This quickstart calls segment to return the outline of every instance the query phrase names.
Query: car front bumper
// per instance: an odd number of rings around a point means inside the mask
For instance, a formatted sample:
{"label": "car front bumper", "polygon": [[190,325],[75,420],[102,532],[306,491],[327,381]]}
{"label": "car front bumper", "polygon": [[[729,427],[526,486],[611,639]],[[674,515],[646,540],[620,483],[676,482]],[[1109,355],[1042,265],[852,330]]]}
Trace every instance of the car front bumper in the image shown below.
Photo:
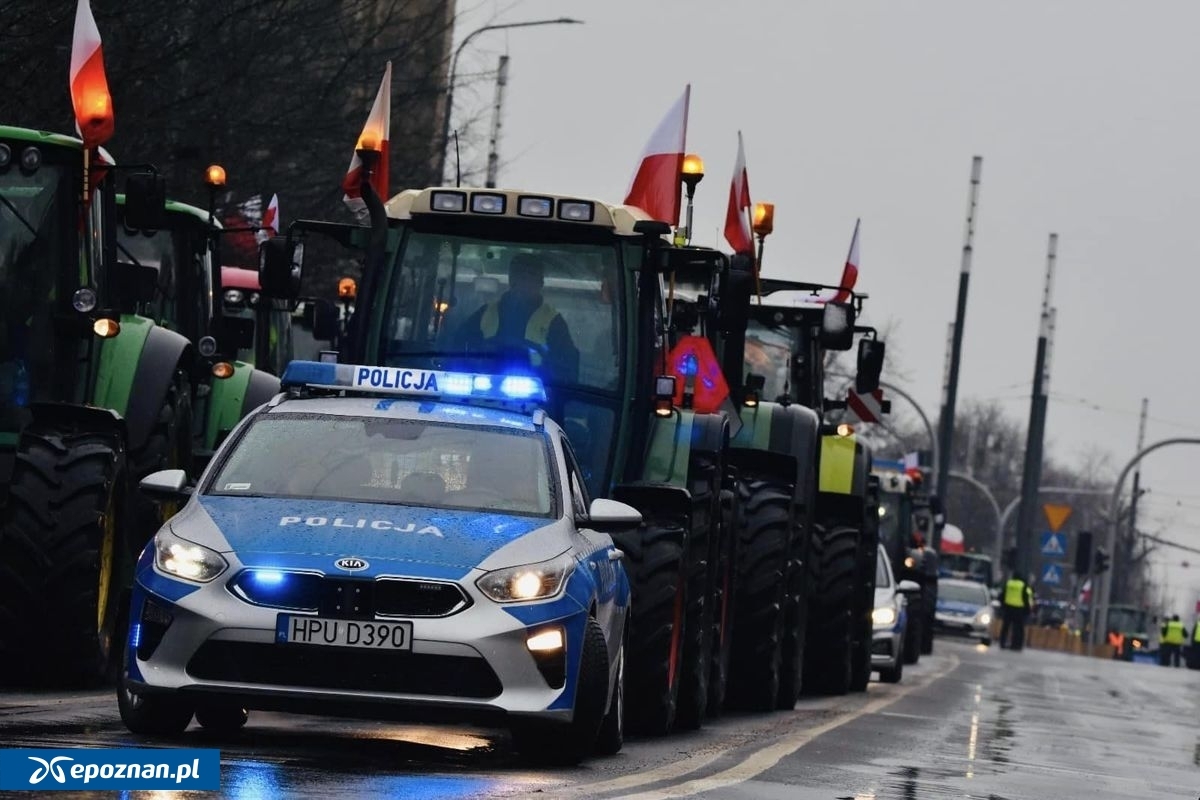
{"label": "car front bumper", "polygon": [[[569,722],[573,712],[575,686],[588,610],[587,600],[572,592],[573,581],[557,598],[536,603],[498,604],[483,596],[474,584],[476,570],[458,582],[473,602],[451,616],[407,619],[412,623],[411,652],[276,642],[279,614],[305,615],[246,602],[226,588],[225,576],[201,588],[165,577],[147,565],[140,569],[132,597],[130,636],[126,662],[129,683],[136,692],[231,698],[248,708],[373,717],[493,721],[514,715]],[[530,634],[556,627],[562,629],[565,645],[561,652],[535,658],[526,644]]]}
{"label": "car front bumper", "polygon": [[942,633],[951,634],[983,639],[990,638],[989,625],[978,621],[975,617],[969,617],[937,612],[935,616],[935,630]]}

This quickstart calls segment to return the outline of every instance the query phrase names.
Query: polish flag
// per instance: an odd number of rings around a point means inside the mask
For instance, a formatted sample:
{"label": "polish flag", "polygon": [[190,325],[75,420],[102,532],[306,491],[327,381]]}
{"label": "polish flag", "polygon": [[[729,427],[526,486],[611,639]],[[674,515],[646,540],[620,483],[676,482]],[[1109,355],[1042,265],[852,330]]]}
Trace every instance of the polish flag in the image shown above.
{"label": "polish flag", "polygon": [[386,202],[389,198],[389,148],[390,126],[391,62],[388,60],[382,81],[368,118],[359,138],[346,175],[342,183],[345,204],[361,218],[367,215],[367,208],[361,194],[361,179],[363,164],[357,152],[360,148],[379,151],[378,163],[370,177],[371,184],[382,201]]}
{"label": "polish flag", "polygon": [[739,130],[737,156],[731,184],[724,233],[726,239],[735,253],[750,253],[754,252],[751,218],[753,211],[744,154],[742,135]]}
{"label": "polish flag", "polygon": [[856,221],[849,252],[839,284],[839,288],[835,293],[820,297],[821,301],[842,303],[849,302],[852,296],[851,291],[856,284],[859,271],[859,232],[861,219]]}
{"label": "polish flag", "polygon": [[640,208],[652,218],[678,226],[680,216],[682,163],[684,158],[690,90],[690,83],[655,129],[643,152],[642,158],[623,203]]}
{"label": "polish flag", "polygon": [[104,70],[101,38],[88,0],[79,0],[75,18],[69,75],[71,92],[77,127],[85,147],[89,149],[101,145],[110,139],[114,130],[114,119],[111,99]]}
{"label": "polish flag", "polygon": [[274,193],[267,207],[263,212],[259,230],[255,236],[256,241],[260,243],[279,234],[280,229],[278,203],[278,195]]}

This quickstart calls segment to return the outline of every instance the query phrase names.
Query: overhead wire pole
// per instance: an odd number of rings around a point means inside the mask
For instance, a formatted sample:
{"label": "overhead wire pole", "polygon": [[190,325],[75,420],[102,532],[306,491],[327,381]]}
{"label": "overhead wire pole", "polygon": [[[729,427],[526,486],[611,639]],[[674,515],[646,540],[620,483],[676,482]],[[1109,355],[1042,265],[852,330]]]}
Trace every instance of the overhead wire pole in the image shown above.
{"label": "overhead wire pole", "polygon": [[[953,450],[954,419],[969,279],[972,260],[976,213],[981,175],[982,156],[974,156],[972,163],[967,217],[962,255],[956,313],[950,352],[950,360],[943,406],[939,422],[940,429],[939,446],[941,457],[935,483],[935,490],[945,502]],[[932,546],[935,550],[940,548],[941,532],[939,526],[934,526]]]}
{"label": "overhead wire pole", "polygon": [[497,73],[496,91],[494,101],[492,125],[489,144],[485,188],[496,188],[498,168],[498,144],[502,122],[502,108],[505,89],[507,82],[509,55],[500,55]]}
{"label": "overhead wire pole", "polygon": [[1021,500],[1018,517],[1016,570],[1028,580],[1033,560],[1033,528],[1036,517],[1038,488],[1040,484],[1047,403],[1046,385],[1048,357],[1054,321],[1054,311],[1052,307],[1053,278],[1056,264],[1057,234],[1051,233],[1049,237],[1041,319],[1036,353],[1033,388],[1022,479]]}
{"label": "overhead wire pole", "polygon": [[[1130,502],[1129,527],[1131,538],[1136,537],[1137,509],[1139,498],[1141,493],[1140,486],[1140,460],[1133,473],[1132,480],[1132,494]],[[1141,452],[1144,446],[1145,432],[1148,409],[1148,398],[1143,398],[1142,401],[1138,432],[1137,451]],[[1115,559],[1112,565],[1114,572],[1119,568]],[[1110,556],[1116,554],[1110,552]]]}

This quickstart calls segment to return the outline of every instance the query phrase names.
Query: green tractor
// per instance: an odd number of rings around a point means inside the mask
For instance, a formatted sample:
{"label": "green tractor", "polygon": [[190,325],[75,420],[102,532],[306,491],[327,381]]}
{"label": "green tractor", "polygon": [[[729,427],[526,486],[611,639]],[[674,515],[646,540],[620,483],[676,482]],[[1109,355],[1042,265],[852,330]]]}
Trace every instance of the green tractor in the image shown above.
{"label": "green tractor", "polygon": [[[759,300],[751,302],[755,280],[748,266],[733,267],[721,304],[726,310],[722,327],[724,372],[732,378],[743,425],[731,443],[732,460],[739,473],[739,500],[744,510],[740,532],[735,651],[749,670],[773,671],[773,663],[782,664],[778,705],[790,708],[798,691],[837,694],[865,689],[870,677],[871,624],[878,535],[878,484],[870,476],[871,451],[847,427],[828,424],[824,411],[839,404],[825,399],[825,365],[830,353],[852,349],[855,332],[874,332],[853,324],[863,298],[844,304],[815,300],[815,292],[836,287],[768,279],[758,281]],[[882,366],[883,342],[864,338],[859,349],[859,386],[874,388]]]}
{"label": "green tractor", "polygon": [[[217,445],[248,412],[279,392],[278,370],[256,368],[254,359],[240,359],[239,353],[254,346],[253,320],[245,320],[228,302],[230,291],[224,284],[228,268],[218,269],[221,226],[207,211],[179,202],[167,201],[164,214],[154,229],[145,230],[126,224],[124,196],[118,194],[117,260],[128,270],[136,270],[152,277],[152,296],[137,310],[162,326],[181,333],[195,345],[196,355],[189,378],[192,389],[193,424],[191,440],[180,463],[192,465],[197,472],[206,465]],[[290,356],[280,356],[277,366],[280,371]]]}
{"label": "green tractor", "polygon": [[[122,589],[131,577],[134,558],[162,521],[162,511],[134,491],[141,476],[168,467],[185,466],[190,443],[193,347],[186,337],[137,312],[156,299],[155,274],[118,259],[115,179],[121,170],[99,149],[87,153],[78,139],[15,127],[0,127],[0,485],[6,487],[0,511],[0,666],[4,682],[87,683],[106,675],[119,635]],[[165,197],[161,178],[140,170],[128,178],[124,217],[135,228],[149,229],[159,224]]]}
{"label": "green tractor", "polygon": [[[639,508],[645,520],[639,528],[617,535],[633,586],[625,705],[630,727],[650,734],[701,724],[711,695],[723,694],[709,681],[727,679],[719,667],[724,607],[716,557],[728,539],[730,509],[725,492],[729,421],[724,414],[681,407],[666,362],[677,332],[672,327],[671,275],[716,274],[726,261],[718,251],[695,252],[671,247],[664,239],[669,226],[648,219],[637,209],[576,198],[490,189],[440,188],[403,191],[384,206],[366,183],[363,191],[372,215],[370,227],[299,221],[266,246],[261,274],[263,288],[297,297],[300,252],[315,253],[314,234],[360,250],[365,264],[339,357],[342,362],[541,376],[548,394],[547,413],[564,427],[584,484],[563,489],[580,514],[586,514],[590,497],[613,497]],[[498,310],[508,290],[525,284],[529,261],[538,262],[541,305],[522,331],[499,331]]]}

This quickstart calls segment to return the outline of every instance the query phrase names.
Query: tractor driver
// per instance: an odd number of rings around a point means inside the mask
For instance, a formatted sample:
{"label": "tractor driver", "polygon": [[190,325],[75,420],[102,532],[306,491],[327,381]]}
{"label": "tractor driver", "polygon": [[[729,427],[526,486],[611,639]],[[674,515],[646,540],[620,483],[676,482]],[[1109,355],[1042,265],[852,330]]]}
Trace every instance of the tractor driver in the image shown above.
{"label": "tractor driver", "polygon": [[509,262],[509,282],[507,291],[498,299],[483,305],[462,323],[457,332],[458,343],[462,346],[480,350],[515,348],[529,352],[531,366],[546,370],[549,376],[558,381],[572,383],[578,380],[580,355],[562,315],[544,300],[542,294],[545,275],[545,265],[541,256],[530,253],[516,253]]}

